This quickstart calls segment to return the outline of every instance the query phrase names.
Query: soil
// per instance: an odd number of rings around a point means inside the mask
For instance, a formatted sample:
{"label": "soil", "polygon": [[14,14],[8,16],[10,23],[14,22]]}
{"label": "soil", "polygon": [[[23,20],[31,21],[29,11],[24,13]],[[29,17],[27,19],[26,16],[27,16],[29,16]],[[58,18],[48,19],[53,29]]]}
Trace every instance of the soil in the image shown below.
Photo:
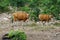
{"label": "soil", "polygon": [[[40,30],[42,26],[43,25],[38,24],[34,26],[27,25],[30,24],[34,23],[30,21],[28,22],[16,22],[15,24],[10,22],[12,21],[10,19],[6,20],[2,18],[6,18],[10,16],[12,16],[4,13],[2,14],[0,14],[0,40],[2,40],[2,36],[7,33],[12,29],[17,30],[17,29],[21,30],[25,32],[27,36],[27,40],[60,40],[60,27],[53,25],[52,26],[56,28],[52,28],[45,30],[46,29]],[[49,26],[48,24],[49,28],[51,25]],[[45,27],[44,25],[43,27]],[[22,26],[22,24],[23,24],[23,25]],[[13,26],[13,27],[12,28],[12,26]]]}

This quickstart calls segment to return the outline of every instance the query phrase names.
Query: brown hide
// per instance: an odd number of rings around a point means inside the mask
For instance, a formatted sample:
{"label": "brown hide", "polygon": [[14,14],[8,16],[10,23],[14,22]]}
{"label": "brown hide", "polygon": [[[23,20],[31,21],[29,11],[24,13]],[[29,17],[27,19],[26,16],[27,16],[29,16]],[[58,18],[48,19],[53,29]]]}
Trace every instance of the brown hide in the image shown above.
{"label": "brown hide", "polygon": [[29,14],[27,14],[27,13],[23,11],[21,11],[13,13],[13,20],[16,21],[18,20],[19,21],[23,20],[24,22],[29,18]]}
{"label": "brown hide", "polygon": [[41,21],[45,21],[49,22],[50,19],[51,21],[52,15],[44,14],[40,14],[39,17],[40,22]]}

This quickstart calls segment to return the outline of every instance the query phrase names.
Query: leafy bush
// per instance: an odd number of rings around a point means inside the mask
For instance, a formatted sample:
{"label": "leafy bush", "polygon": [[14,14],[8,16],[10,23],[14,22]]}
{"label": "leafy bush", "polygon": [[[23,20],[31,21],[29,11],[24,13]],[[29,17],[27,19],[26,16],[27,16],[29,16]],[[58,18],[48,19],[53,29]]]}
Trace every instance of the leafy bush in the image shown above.
{"label": "leafy bush", "polygon": [[32,19],[36,21],[34,22],[38,21],[38,16],[40,13],[39,14],[40,10],[39,8],[34,8],[31,10],[30,17],[31,21]]}
{"label": "leafy bush", "polygon": [[0,12],[5,12],[9,11],[8,4],[9,6],[9,1],[7,0],[0,0]]}
{"label": "leafy bush", "polygon": [[9,39],[10,38],[13,36],[14,37],[10,40],[26,40],[26,35],[23,31],[17,30],[16,31],[12,30],[11,30],[8,35]]}
{"label": "leafy bush", "polygon": [[[38,1],[37,0],[0,0],[0,10],[2,13],[4,10],[5,12],[9,10],[9,8],[7,7],[12,6],[12,7],[15,10],[17,9],[17,11],[20,11],[21,10],[21,11],[26,11],[27,12],[30,13],[30,18],[33,19],[33,16],[35,21],[38,21],[38,16],[40,12],[42,14],[42,13],[49,14],[49,13],[52,13],[53,16],[56,17],[57,20],[60,20],[60,17],[59,14],[60,14],[60,0],[38,0]],[[14,8],[14,7],[16,7]],[[17,8],[15,9],[15,8]],[[33,11],[33,12],[32,12]]]}
{"label": "leafy bush", "polygon": [[17,10],[20,10],[28,12],[30,11],[30,8],[26,6],[22,7],[21,7]]}

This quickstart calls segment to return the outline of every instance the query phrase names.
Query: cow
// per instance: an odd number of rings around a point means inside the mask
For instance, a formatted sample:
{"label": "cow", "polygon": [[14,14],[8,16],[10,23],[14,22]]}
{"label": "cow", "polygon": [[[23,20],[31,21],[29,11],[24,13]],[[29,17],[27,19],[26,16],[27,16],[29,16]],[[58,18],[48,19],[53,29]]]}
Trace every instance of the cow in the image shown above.
{"label": "cow", "polygon": [[44,14],[39,14],[39,16],[38,16],[40,21],[44,22],[42,21],[46,22],[49,22],[51,19],[52,18],[54,17],[52,15]]}
{"label": "cow", "polygon": [[24,21],[24,22],[29,18],[29,14],[23,11],[20,11],[16,12],[12,14],[13,18],[13,21]]}
{"label": "cow", "polygon": [[50,22],[48,21],[51,20],[52,16],[53,15],[42,14],[39,15],[39,20],[44,21]]}

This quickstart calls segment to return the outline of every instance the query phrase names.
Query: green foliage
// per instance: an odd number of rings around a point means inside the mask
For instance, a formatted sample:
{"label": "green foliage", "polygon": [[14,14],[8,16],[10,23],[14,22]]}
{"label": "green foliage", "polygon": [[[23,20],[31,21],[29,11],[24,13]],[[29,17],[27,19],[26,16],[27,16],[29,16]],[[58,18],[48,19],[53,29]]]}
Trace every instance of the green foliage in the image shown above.
{"label": "green foliage", "polygon": [[9,5],[9,1],[7,0],[1,0],[0,2],[0,6],[3,7],[5,7]]}
{"label": "green foliage", "polygon": [[30,10],[30,8],[26,6],[22,7],[20,7],[19,10],[29,12]]}
{"label": "green foliage", "polygon": [[16,31],[12,30],[11,30],[8,35],[8,37],[12,38],[10,37],[15,36],[10,40],[26,40],[26,35],[23,31],[17,30]]}
{"label": "green foliage", "polygon": [[35,8],[31,10],[33,11],[30,16],[31,18],[32,19],[36,21],[38,21],[38,17],[40,10],[41,9]]}
{"label": "green foliage", "polygon": [[1,0],[0,3],[0,12],[2,12],[9,11],[8,7],[9,3],[9,1],[7,0]]}
{"label": "green foliage", "polygon": [[[34,20],[37,21],[38,21],[38,16],[41,12],[42,15],[42,13],[46,14],[50,14],[51,13],[56,19],[60,19],[60,15],[59,17],[60,11],[60,0],[0,0],[0,10],[1,12],[6,11],[10,10],[9,9],[9,7],[8,9],[9,5],[12,6],[12,7],[15,11],[16,6],[17,7],[17,11],[21,11],[19,10],[24,11],[25,11],[29,13],[30,15],[30,19],[33,19],[34,16]],[[14,8],[14,7],[15,7],[15,8]]]}
{"label": "green foliage", "polygon": [[12,6],[21,7],[25,6],[27,3],[28,2],[30,1],[28,0],[9,0],[10,2],[11,7]]}

